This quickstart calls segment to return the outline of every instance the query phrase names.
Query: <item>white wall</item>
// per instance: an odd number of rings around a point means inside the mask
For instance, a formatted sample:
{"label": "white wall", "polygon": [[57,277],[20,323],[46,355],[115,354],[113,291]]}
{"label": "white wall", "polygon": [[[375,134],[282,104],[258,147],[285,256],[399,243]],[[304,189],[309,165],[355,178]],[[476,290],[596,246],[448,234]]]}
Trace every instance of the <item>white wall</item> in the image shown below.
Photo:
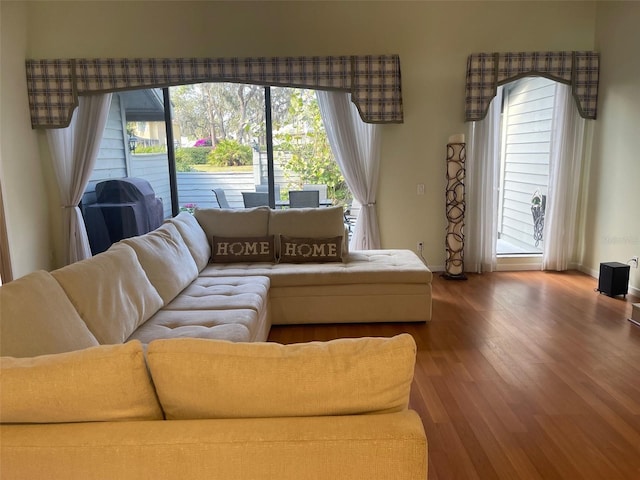
{"label": "white wall", "polygon": [[31,129],[24,62],[27,52],[27,4],[1,1],[0,6],[0,57],[1,61],[0,76],[0,176],[2,183],[10,255],[14,279],[38,269],[49,269],[53,262],[54,249],[50,229],[49,213],[56,207],[50,207],[45,176],[46,169],[41,162],[36,132]]}
{"label": "white wall", "polygon": [[[626,263],[631,256],[640,256],[640,158],[638,142],[640,137],[640,56],[637,49],[640,44],[640,2],[602,2],[598,4],[596,30],[596,49],[601,52],[600,89],[598,118],[594,124],[594,137],[588,187],[587,220],[584,234],[585,245],[583,263],[585,270],[597,275],[599,263],[615,261]],[[635,294],[640,294],[640,269],[631,269],[630,283],[635,289]]]}
{"label": "white wall", "polygon": [[[398,53],[401,61],[405,124],[383,126],[383,145],[378,207],[383,247],[415,249],[417,240],[425,241],[425,256],[431,265],[444,266],[445,204],[444,200],[446,141],[451,134],[465,131],[464,114],[464,89],[466,58],[471,52],[533,50],[591,50],[594,44],[595,4],[591,2],[406,2],[399,1],[351,2],[116,2],[50,2],[28,3],[28,56],[32,58],[219,56],[363,54],[372,53]],[[426,195],[416,195],[416,185],[426,185]],[[18,64],[16,76],[24,76],[24,67]]]}

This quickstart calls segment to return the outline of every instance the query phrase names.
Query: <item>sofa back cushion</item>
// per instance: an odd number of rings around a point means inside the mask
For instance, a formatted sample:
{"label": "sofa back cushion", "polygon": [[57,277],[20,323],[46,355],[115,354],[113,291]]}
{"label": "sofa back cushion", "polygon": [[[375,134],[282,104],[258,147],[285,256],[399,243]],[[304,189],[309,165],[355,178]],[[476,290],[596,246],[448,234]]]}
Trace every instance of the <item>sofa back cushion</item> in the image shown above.
{"label": "sofa back cushion", "polygon": [[210,242],[212,240],[208,238],[203,229],[193,215],[187,212],[180,212],[177,216],[171,219],[167,220],[167,223],[171,223],[178,229],[194,260],[199,271],[206,267],[209,262],[211,255],[211,247]]}
{"label": "sofa back cushion", "polygon": [[172,300],[198,276],[198,268],[188,248],[174,224],[166,223],[155,230],[143,235],[122,240],[126,244],[133,248],[141,265],[150,281],[162,298],[165,306]]}
{"label": "sofa back cushion", "polygon": [[148,349],[148,362],[159,399],[167,419],[230,418],[342,415],[401,411],[407,408],[415,361],[416,345],[409,333],[390,338],[358,338],[288,345],[272,343],[234,343],[220,340],[188,339],[157,340],[150,343]]}
{"label": "sofa back cushion", "polygon": [[20,357],[27,357],[71,351],[98,345],[97,341],[79,315],[61,287],[49,272],[37,271],[4,285],[0,289],[0,354],[5,356]]}
{"label": "sofa back cushion", "polygon": [[246,209],[195,209],[194,216],[205,232],[208,242],[211,244],[213,237],[263,237],[267,235],[270,211],[269,207],[258,207]]}
{"label": "sofa back cushion", "polygon": [[0,423],[51,423],[74,422],[153,420],[163,418],[148,372],[141,343],[136,340],[123,345],[98,346],[79,351],[21,359],[9,357],[0,357]]}
{"label": "sofa back cushion", "polygon": [[279,238],[281,234],[288,237],[308,238],[330,238],[339,236],[343,237],[343,243],[342,254],[348,253],[348,239],[344,239],[345,235],[344,215],[342,207],[336,206],[337,207],[315,208],[296,208],[290,209],[272,210],[269,221],[268,230],[269,235],[274,235],[276,239],[276,249],[278,256],[280,253],[280,247]]}
{"label": "sofa back cushion", "polygon": [[130,246],[120,243],[113,245],[110,249],[91,258],[77,262],[52,272],[52,274],[65,291],[75,308],[100,344],[123,343],[133,332],[136,328],[147,320],[163,306],[163,300],[149,280],[141,266],[134,251]]}

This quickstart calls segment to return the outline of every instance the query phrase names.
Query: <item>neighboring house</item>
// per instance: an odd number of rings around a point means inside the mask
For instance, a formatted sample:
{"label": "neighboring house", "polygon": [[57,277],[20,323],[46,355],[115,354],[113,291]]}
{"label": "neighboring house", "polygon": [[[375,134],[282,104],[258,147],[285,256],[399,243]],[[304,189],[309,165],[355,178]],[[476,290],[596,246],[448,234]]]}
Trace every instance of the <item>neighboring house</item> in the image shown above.
{"label": "neighboring house", "polygon": [[552,120],[554,114],[555,82],[543,77],[526,77],[507,84],[504,89],[502,129],[501,170],[498,221],[498,253],[542,253],[543,238],[536,237],[536,232],[532,210],[532,203],[536,194],[546,197],[549,183],[549,161],[551,148]]}
{"label": "neighboring house", "polygon": [[[109,114],[96,164],[83,198],[83,203],[93,203],[95,199],[95,186],[99,181],[128,177],[139,177],[147,179],[158,197],[163,200],[164,216],[171,217],[171,210],[168,163],[166,153],[136,154],[130,147],[130,137],[126,127],[128,122],[135,122],[145,126],[144,134],[151,134],[148,138],[138,133],[137,144],[164,144],[166,140],[166,132],[164,132],[164,106],[161,89],[145,89],[114,93]],[[162,128],[157,128],[160,121]]]}

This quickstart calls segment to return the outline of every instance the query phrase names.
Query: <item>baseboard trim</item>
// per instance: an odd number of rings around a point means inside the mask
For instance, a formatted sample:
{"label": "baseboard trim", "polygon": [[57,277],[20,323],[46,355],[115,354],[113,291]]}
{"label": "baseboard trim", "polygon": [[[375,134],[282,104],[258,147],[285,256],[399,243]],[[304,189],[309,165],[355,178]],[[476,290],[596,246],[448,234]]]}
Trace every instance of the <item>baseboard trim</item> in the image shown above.
{"label": "baseboard trim", "polygon": [[541,271],[542,269],[541,264],[535,263],[513,264],[502,264],[498,263],[496,267],[496,271],[500,272],[501,271]]}
{"label": "baseboard trim", "polygon": [[[495,271],[540,271],[542,267],[541,263],[525,263],[521,264],[498,264]],[[597,279],[599,276],[599,270],[589,269],[582,265],[574,264],[570,264],[568,268],[577,270],[590,276]],[[428,268],[434,273],[445,272],[445,266],[441,265],[428,265]],[[640,289],[630,284],[628,288],[629,294],[640,297]],[[471,274],[476,272],[467,272]]]}

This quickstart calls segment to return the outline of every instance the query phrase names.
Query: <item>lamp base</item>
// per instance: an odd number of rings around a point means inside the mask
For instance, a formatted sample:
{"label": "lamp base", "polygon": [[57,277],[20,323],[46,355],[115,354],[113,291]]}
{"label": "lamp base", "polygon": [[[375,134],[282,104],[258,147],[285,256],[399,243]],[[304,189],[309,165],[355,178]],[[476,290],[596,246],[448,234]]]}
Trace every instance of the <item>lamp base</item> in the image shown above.
{"label": "lamp base", "polygon": [[467,280],[467,278],[465,274],[462,274],[454,275],[446,273],[442,273],[440,276],[445,279],[448,280]]}

